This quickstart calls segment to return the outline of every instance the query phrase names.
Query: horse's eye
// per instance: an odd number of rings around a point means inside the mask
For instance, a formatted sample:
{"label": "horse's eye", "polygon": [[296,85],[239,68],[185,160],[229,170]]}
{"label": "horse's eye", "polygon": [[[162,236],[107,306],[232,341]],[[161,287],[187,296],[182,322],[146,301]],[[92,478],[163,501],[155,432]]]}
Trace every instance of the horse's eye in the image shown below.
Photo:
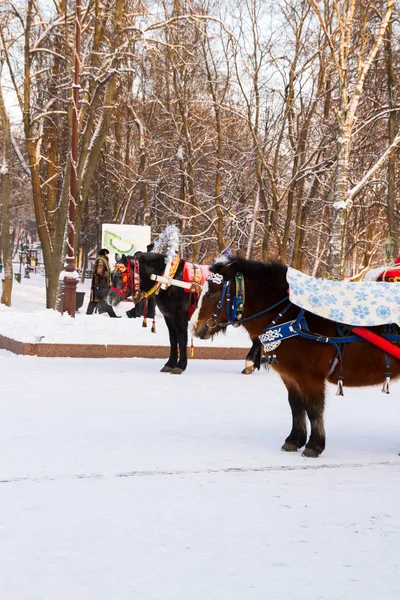
{"label": "horse's eye", "polygon": [[210,298],[213,298],[216,294],[216,292],[211,291],[207,291],[206,295],[205,293],[206,297]]}

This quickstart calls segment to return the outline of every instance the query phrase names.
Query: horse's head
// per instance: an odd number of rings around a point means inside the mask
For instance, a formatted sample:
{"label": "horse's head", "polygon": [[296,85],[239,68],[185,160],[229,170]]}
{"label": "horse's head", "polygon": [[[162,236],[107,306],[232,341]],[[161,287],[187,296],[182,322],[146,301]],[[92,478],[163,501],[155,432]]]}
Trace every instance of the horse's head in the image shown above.
{"label": "horse's head", "polygon": [[[258,335],[257,330],[262,331],[264,320],[269,318],[269,305],[273,309],[276,302],[287,297],[286,266],[279,261],[272,260],[267,263],[249,260],[239,257],[235,257],[227,261],[217,262],[211,267],[208,279],[203,287],[197,308],[191,320],[191,328],[195,336],[207,340],[220,331],[225,331],[228,324],[238,325],[242,323],[251,335]],[[261,317],[258,319],[252,317]]]}
{"label": "horse's head", "polygon": [[109,292],[108,301],[111,305],[116,306],[124,299],[131,297],[135,303],[140,302],[143,298],[155,285],[155,281],[151,279],[151,274],[162,275],[165,269],[165,255],[152,252],[142,252],[138,251],[132,256],[119,255],[119,261],[115,266],[112,275],[112,285]]}
{"label": "horse's head", "polygon": [[122,300],[131,296],[134,291],[134,276],[132,264],[132,258],[123,254],[122,256],[118,256],[118,260],[111,274],[111,288],[110,286],[107,302],[112,306],[117,306]]}
{"label": "horse's head", "polygon": [[226,331],[226,325],[229,321],[227,310],[227,291],[233,278],[235,277],[235,261],[216,263],[210,268],[210,273],[202,289],[197,308],[192,317],[191,322],[194,335],[202,339],[209,339],[221,330]]}

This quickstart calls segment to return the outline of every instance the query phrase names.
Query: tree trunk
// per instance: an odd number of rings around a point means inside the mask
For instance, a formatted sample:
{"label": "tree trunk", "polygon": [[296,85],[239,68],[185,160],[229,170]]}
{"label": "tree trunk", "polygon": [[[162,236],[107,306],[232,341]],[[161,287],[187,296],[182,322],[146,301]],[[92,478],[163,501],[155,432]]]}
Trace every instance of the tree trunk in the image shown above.
{"label": "tree trunk", "polygon": [[336,280],[343,280],[344,274],[345,235],[347,225],[348,213],[351,208],[351,204],[346,204],[349,182],[349,168],[351,141],[351,125],[347,124],[340,124],[339,129],[338,148],[334,192],[334,201],[332,209],[332,229],[329,244],[330,253],[329,262],[329,271],[331,279]]}
{"label": "tree trunk", "polygon": [[[11,300],[13,279],[12,260],[12,254],[10,238],[10,216],[9,212],[10,188],[11,141],[10,124],[5,106],[1,86],[0,87],[0,118],[2,127],[3,139],[3,157],[2,164],[0,168],[1,196],[2,205],[1,222],[3,267],[4,269],[4,280],[1,298],[1,303],[11,307]],[[0,74],[1,72],[1,63],[0,65]]]}
{"label": "tree trunk", "polygon": [[140,204],[143,208],[143,217],[142,224],[146,226],[150,225],[150,215],[149,202],[148,183],[146,178],[147,158],[147,154],[145,133],[145,129],[142,122],[136,114],[132,107],[131,109],[138,130],[139,138],[139,159],[138,174],[140,194]]}
{"label": "tree trunk", "polygon": [[260,188],[258,188],[254,205],[253,216],[251,222],[249,235],[247,247],[246,252],[246,259],[250,259],[252,254],[253,244],[254,246],[255,229],[259,211],[260,207],[260,198],[261,192]]}
{"label": "tree trunk", "polygon": [[[387,35],[385,43],[387,62],[387,78],[389,106],[388,133],[389,146],[392,143],[396,135],[396,88],[395,73],[393,64],[392,43],[392,22],[389,22],[387,30]],[[396,230],[395,213],[396,179],[396,151],[394,148],[389,155],[388,168],[387,212],[389,234],[395,243],[394,256],[397,257],[399,250]]]}

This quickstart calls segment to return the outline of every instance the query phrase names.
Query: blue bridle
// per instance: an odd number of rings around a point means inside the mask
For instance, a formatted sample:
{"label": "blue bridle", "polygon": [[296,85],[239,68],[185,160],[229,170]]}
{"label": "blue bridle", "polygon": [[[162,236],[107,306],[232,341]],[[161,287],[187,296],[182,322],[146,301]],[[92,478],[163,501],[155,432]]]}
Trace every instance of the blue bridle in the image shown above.
{"label": "blue bridle", "polygon": [[[288,300],[288,295],[273,305],[255,314],[245,318],[242,317],[244,308],[244,281],[242,273],[237,273],[235,277],[236,287],[236,292],[231,299],[231,280],[227,280],[223,279],[222,275],[211,273],[209,279],[214,282],[223,286],[222,292],[216,308],[214,314],[207,320],[206,324],[209,329],[213,329],[218,325],[221,327],[226,327],[232,325],[237,327],[244,322],[254,319],[272,310]],[[225,301],[226,305],[226,312],[228,319],[226,323],[217,322],[217,317]],[[278,319],[281,318],[291,305],[290,300],[287,307],[270,323],[267,328],[275,324]]]}

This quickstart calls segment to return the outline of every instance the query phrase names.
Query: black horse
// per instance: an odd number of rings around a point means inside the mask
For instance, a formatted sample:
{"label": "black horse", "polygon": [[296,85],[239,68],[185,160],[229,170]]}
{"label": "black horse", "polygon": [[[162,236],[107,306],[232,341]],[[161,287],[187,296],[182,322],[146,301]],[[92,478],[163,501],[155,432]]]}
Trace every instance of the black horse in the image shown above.
{"label": "black horse", "polygon": [[[163,275],[166,267],[166,255],[152,252],[136,252],[134,256],[121,256],[118,263],[126,269],[115,268],[113,275],[113,285],[110,289],[108,301],[112,306],[118,305],[120,301],[131,296],[137,304],[144,298],[154,298],[157,306],[163,315],[168,328],[170,344],[170,355],[168,360],[160,371],[175,374],[181,374],[187,368],[187,356],[188,324],[191,315],[196,306],[198,294],[189,293],[182,288],[172,285],[163,290],[155,281],[150,278],[151,275]],[[256,368],[260,369],[261,353],[261,344],[257,336],[246,358],[246,366],[243,372],[250,373]],[[183,281],[184,260],[180,259],[173,279]]]}

